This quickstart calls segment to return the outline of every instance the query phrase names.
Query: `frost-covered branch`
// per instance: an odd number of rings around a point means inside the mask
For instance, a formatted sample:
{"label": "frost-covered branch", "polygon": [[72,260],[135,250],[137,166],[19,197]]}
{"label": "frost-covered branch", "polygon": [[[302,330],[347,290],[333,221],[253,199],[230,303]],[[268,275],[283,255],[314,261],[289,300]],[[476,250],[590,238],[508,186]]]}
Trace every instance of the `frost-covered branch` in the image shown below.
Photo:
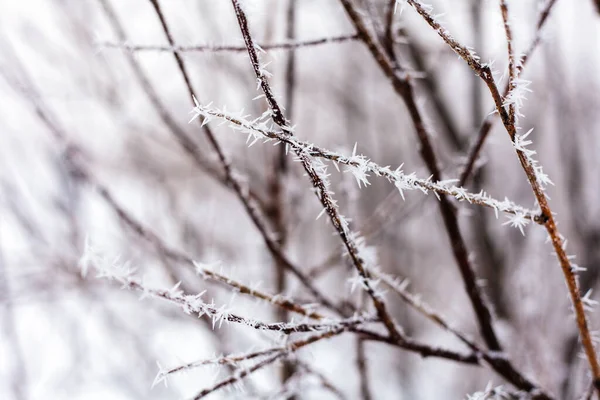
{"label": "frost-covered branch", "polygon": [[248,295],[268,302],[272,304],[277,305],[286,310],[300,314],[310,318],[320,320],[326,318],[319,313],[310,310],[305,306],[299,305],[292,299],[282,295],[272,295],[240,283],[228,277],[223,274],[214,272],[204,264],[195,262],[196,270],[204,279],[212,280],[223,283],[240,293]]}
{"label": "frost-covered branch", "polygon": [[363,155],[357,154],[355,146],[352,156],[348,156],[322,148],[288,135],[268,124],[264,119],[267,114],[251,121],[243,114],[243,110],[235,114],[220,110],[203,106],[196,102],[196,106],[193,110],[195,118],[201,114],[204,118],[204,123],[208,123],[214,118],[228,121],[231,128],[248,135],[247,140],[251,146],[257,141],[263,139],[267,142],[272,141],[283,143],[295,150],[312,157],[317,157],[331,160],[339,171],[338,164],[346,165],[349,169],[345,170],[353,174],[359,187],[369,185],[369,173],[386,178],[394,184],[404,199],[404,190],[418,190],[426,194],[431,190],[439,199],[439,195],[448,195],[460,201],[491,208],[495,211],[497,218],[499,212],[511,214],[511,221],[519,219],[524,225],[533,220],[537,223],[543,223],[539,216],[539,212],[527,209],[508,200],[500,201],[493,198],[483,191],[476,194],[469,192],[464,188],[453,185],[453,180],[438,182],[433,181],[431,177],[426,179],[418,178],[415,173],[408,174],[404,173],[401,166],[395,169],[380,166]]}
{"label": "frost-covered branch", "polygon": [[221,327],[223,323],[233,323],[248,326],[256,330],[271,331],[286,334],[305,332],[331,331],[340,328],[344,329],[363,324],[376,322],[377,318],[373,316],[356,316],[341,320],[322,319],[323,323],[268,323],[238,315],[232,312],[227,305],[218,306],[212,302],[208,303],[202,299],[205,291],[194,295],[184,293],[179,287],[181,283],[176,284],[172,289],[159,289],[151,288],[134,276],[135,270],[127,263],[119,264],[118,258],[112,261],[97,254],[92,248],[88,247],[80,263],[84,276],[91,269],[96,270],[96,278],[103,278],[120,283],[123,288],[132,289],[142,293],[141,298],[152,297],[162,299],[177,305],[187,314],[193,314],[200,318],[204,316],[211,318],[213,329],[217,326]]}

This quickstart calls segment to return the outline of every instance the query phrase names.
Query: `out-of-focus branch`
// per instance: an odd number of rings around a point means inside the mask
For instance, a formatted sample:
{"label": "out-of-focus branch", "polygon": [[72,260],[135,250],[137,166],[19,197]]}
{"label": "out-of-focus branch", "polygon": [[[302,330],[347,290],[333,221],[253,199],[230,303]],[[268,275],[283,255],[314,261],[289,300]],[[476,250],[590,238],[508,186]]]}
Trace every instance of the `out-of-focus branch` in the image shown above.
{"label": "out-of-focus branch", "polygon": [[[133,72],[135,78],[146,95],[157,114],[187,154],[197,166],[218,182],[222,183],[226,186],[230,186],[222,172],[206,160],[198,147],[179,125],[159,96],[151,82],[133,55],[129,53],[125,53],[126,59]],[[103,10],[113,30],[120,41],[127,41],[127,36],[125,31],[109,1],[110,0],[98,0],[102,10]],[[252,194],[255,199],[256,195]]]}
{"label": "out-of-focus branch", "polygon": [[[197,45],[183,46],[179,45],[169,46],[145,45],[132,45],[128,43],[126,39],[118,38],[121,43],[103,42],[98,43],[99,46],[109,48],[119,49],[132,52],[154,51],[163,52],[207,52],[211,53],[222,52],[243,52],[247,51],[245,46],[223,45]],[[358,36],[354,34],[341,35],[302,41],[296,41],[288,37],[288,42],[269,44],[256,44],[258,48],[265,51],[276,50],[285,50],[290,51],[323,45],[350,42],[358,40]]]}
{"label": "out-of-focus branch", "polygon": [[[271,186],[272,210],[271,219],[277,231],[279,243],[282,248],[286,247],[288,236],[288,226],[289,215],[285,212],[289,210],[285,184],[289,171],[288,159],[285,147],[281,146],[276,149],[275,164],[273,169]],[[286,108],[289,118],[292,119],[294,114],[294,99],[296,84],[296,51],[293,47],[287,54],[285,70],[285,100]],[[286,40],[294,42],[296,36],[296,15],[298,6],[296,0],[288,0],[286,15]],[[276,277],[276,289],[278,293],[284,293],[288,284],[284,265],[277,264],[275,273]],[[282,372],[282,380],[284,384],[294,375],[295,369],[293,364],[289,362],[284,362]],[[287,311],[281,308],[278,320],[287,320]],[[288,400],[298,400],[295,396]]]}
{"label": "out-of-focus branch", "polygon": [[[1,70],[2,75],[13,88],[31,102],[36,114],[62,146],[66,148],[65,152],[71,171],[75,177],[92,185],[115,212],[119,218],[123,222],[141,237],[154,245],[160,253],[171,260],[183,263],[195,268],[203,277],[223,283],[245,294],[264,300],[309,317],[319,319],[323,317],[319,314],[305,309],[301,306],[296,305],[289,299],[255,290],[222,275],[208,269],[200,267],[192,258],[169,247],[156,235],[140,223],[122,208],[114,199],[109,190],[97,181],[83,163],[85,152],[75,144],[71,142],[52,114],[48,110],[37,96],[33,87],[27,88]],[[27,81],[27,86],[31,86],[31,82]],[[307,278],[308,284],[313,285]],[[25,75],[25,69],[21,72]],[[320,294],[315,288],[316,294]],[[334,311],[336,307],[331,307]]]}

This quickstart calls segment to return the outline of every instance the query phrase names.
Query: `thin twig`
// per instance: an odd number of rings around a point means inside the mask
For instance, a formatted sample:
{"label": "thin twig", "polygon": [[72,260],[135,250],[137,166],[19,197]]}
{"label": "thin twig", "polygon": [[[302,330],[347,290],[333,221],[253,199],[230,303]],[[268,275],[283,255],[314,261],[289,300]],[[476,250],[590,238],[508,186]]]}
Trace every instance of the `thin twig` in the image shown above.
{"label": "thin twig", "polygon": [[[130,44],[119,36],[120,43],[104,42],[97,43],[100,47],[119,49],[131,52],[156,51],[161,52],[209,52],[213,53],[220,52],[247,52],[246,46],[224,45],[193,45],[185,46],[177,45],[169,46],[147,45],[134,45]],[[290,51],[322,45],[333,44],[356,41],[359,37],[355,34],[349,34],[302,41],[297,41],[291,40],[282,43],[266,44],[256,44],[258,48],[265,51],[274,50],[285,50]]]}

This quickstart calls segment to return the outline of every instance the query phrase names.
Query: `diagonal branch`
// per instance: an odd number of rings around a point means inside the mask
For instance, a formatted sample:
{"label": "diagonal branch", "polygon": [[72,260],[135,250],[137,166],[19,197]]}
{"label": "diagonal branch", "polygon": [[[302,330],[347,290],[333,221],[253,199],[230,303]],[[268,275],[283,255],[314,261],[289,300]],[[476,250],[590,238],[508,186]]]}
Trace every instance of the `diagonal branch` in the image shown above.
{"label": "diagonal branch", "polygon": [[[295,150],[298,157],[317,191],[319,199],[343,242],[361,279],[364,288],[371,298],[380,318],[388,330],[392,338],[398,340],[402,337],[380,294],[376,293],[365,261],[362,256],[354,234],[349,230],[347,221],[341,215],[328,187],[329,183],[325,179],[323,167],[319,172],[307,155],[299,151]],[[255,45],[251,36],[246,15],[237,0],[232,0],[232,5],[236,15],[241,32],[248,50],[248,54],[259,84],[263,91],[271,112],[271,119],[282,129],[286,135],[293,136],[293,133],[273,93],[259,60]]]}
{"label": "diagonal branch", "polygon": [[460,44],[445,30],[422,4],[414,0],[406,0],[442,38],[484,81],[490,91],[503,124],[514,146],[520,163],[525,173],[544,216],[546,229],[562,270],[574,310],[582,344],[594,379],[594,386],[600,395],[600,365],[596,353],[575,271],[565,250],[565,242],[558,229],[543,186],[548,180],[531,156],[536,152],[524,148],[528,143],[524,141],[526,135],[517,135],[517,127],[504,106],[504,100],[500,94],[490,70],[488,66],[480,63],[477,56],[470,50]]}

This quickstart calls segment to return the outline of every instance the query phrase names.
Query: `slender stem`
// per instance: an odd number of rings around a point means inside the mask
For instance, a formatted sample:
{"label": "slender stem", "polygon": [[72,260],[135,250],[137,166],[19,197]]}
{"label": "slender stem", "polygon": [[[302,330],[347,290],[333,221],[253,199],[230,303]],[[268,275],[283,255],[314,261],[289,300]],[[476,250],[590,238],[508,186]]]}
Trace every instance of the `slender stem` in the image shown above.
{"label": "slender stem", "polygon": [[[226,178],[242,203],[246,211],[261,234],[266,246],[272,254],[274,258],[292,272],[311,293],[317,299],[328,307],[339,312],[343,312],[316,289],[308,277],[292,264],[281,250],[272,234],[270,233],[258,208],[251,198],[248,195],[248,190],[236,176],[220,145],[217,141],[211,129],[206,124],[202,127],[209,142],[215,151],[224,170]],[[179,52],[175,51],[173,54],[185,83],[191,103],[194,104],[192,99],[197,97],[185,64]],[[174,46],[175,43],[170,30],[167,24],[158,0],[149,0],[153,6],[162,26],[165,35],[170,46]]]}

